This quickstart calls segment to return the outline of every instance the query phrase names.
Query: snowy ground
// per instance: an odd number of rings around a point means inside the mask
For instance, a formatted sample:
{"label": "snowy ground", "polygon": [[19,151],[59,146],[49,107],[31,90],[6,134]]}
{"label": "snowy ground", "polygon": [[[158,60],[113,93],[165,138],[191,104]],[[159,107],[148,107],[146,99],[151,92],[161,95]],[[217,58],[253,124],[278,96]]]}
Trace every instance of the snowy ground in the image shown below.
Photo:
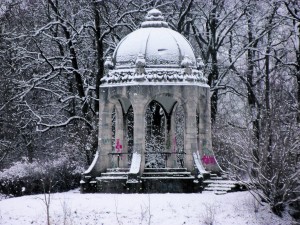
{"label": "snowy ground", "polygon": [[[228,225],[287,225],[292,224],[290,217],[280,218],[270,212],[268,205],[260,206],[248,192],[229,193],[224,195],[216,195],[212,193],[192,194],[80,194],[77,190],[65,193],[51,194],[50,210],[51,224],[64,225],[62,224],[75,225],[79,224],[92,225],[96,224],[113,225],[127,224],[180,225],[185,224],[190,225],[199,224]],[[34,195],[0,200],[0,225],[7,225],[46,224],[46,216],[45,205],[43,202],[44,195]]]}

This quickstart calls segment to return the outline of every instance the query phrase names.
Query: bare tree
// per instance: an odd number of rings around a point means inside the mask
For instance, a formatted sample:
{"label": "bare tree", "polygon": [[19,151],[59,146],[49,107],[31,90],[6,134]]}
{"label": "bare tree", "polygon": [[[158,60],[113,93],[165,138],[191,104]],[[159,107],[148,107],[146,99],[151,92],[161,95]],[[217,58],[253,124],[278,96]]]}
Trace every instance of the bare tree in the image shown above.
{"label": "bare tree", "polygon": [[[241,104],[240,111],[235,113],[237,120],[232,120],[228,115],[228,110],[235,112],[229,106],[223,105],[214,132],[214,144],[222,163],[239,179],[246,180],[251,189],[259,194],[262,200],[269,203],[275,213],[280,214],[287,205],[293,202],[299,201],[299,196],[290,193],[296,193],[299,187],[299,181],[295,177],[299,176],[299,157],[296,149],[299,149],[299,127],[296,119],[297,115],[294,109],[295,99],[294,86],[295,88],[294,75],[290,73],[286,62],[290,56],[286,50],[289,40],[289,21],[278,14],[284,9],[282,5],[275,1],[270,1],[248,8],[245,23],[247,33],[239,32],[244,35],[244,40],[248,47],[245,55],[241,60],[246,63],[233,65],[232,70],[242,82],[242,88],[238,89],[240,94],[240,101],[248,104]],[[227,93],[225,97],[236,101],[233,93]]]}

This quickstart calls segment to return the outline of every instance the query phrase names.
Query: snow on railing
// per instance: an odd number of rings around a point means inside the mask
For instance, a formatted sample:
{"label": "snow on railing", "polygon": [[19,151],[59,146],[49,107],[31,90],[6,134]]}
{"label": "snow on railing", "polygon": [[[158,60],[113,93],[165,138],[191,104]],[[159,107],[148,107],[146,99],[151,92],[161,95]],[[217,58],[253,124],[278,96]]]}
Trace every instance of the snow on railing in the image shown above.
{"label": "snow on railing", "polygon": [[94,167],[97,161],[99,156],[98,151],[97,151],[94,158],[92,163],[89,167],[83,174],[85,175],[90,173]]}
{"label": "snow on railing", "polygon": [[133,153],[131,166],[130,169],[129,173],[132,174],[138,174],[140,169],[141,159],[141,154],[134,152],[136,153]]}
{"label": "snow on railing", "polygon": [[[186,74],[186,68],[154,68],[152,69],[148,67],[146,71],[144,68],[137,68],[139,72],[133,68],[129,69],[117,69],[109,71],[101,80],[102,85],[103,84],[128,83],[133,82],[154,82],[156,85],[156,82],[168,82],[172,83],[181,82],[186,82],[194,84],[197,83],[201,83],[206,84],[207,80],[204,76],[202,71],[190,68],[190,72]],[[142,73],[140,70],[142,69]]]}
{"label": "snow on railing", "polygon": [[193,157],[196,167],[198,170],[200,174],[204,174],[208,173],[203,166],[200,160],[200,156],[198,151],[193,153]]}
{"label": "snow on railing", "polygon": [[128,174],[128,179],[126,183],[129,184],[136,184],[140,182],[138,178],[138,175],[140,170],[141,158],[141,154],[140,154],[136,152],[132,154],[132,160],[130,170]]}

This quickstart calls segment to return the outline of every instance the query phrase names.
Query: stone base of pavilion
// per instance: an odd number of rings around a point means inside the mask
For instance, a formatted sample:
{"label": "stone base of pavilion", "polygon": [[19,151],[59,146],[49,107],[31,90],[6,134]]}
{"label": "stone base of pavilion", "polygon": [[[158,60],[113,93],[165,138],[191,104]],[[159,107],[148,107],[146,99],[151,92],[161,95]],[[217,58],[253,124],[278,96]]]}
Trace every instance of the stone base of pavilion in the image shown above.
{"label": "stone base of pavilion", "polygon": [[[103,173],[93,172],[93,168],[97,167],[96,164],[82,175],[81,186],[81,193],[198,193],[204,191],[212,191],[219,194],[241,189],[238,182],[228,180],[221,172],[209,172],[203,167],[196,154],[194,156],[195,169],[189,172],[187,168],[172,168],[168,167],[162,168],[143,168],[142,172],[140,168],[141,162],[141,155],[134,153],[132,159],[131,168],[122,168],[118,167],[114,168],[107,168]],[[96,156],[95,161],[98,160]]]}
{"label": "stone base of pavilion", "polygon": [[142,175],[132,179],[128,168],[115,168],[113,169],[108,169],[107,172],[103,173],[98,177],[83,176],[81,183],[81,193],[198,193],[210,191],[216,194],[225,194],[229,192],[246,190],[246,186],[239,182],[229,180],[221,174],[209,173],[205,174],[204,177],[198,175],[198,176],[193,175],[184,168],[147,168]]}
{"label": "stone base of pavilion", "polygon": [[[83,176],[81,183],[81,192],[84,193],[96,192],[101,193],[188,193],[201,192],[203,188],[203,178],[201,177],[197,178],[197,177],[188,172],[186,168],[145,168],[145,169],[141,176],[137,176],[136,178],[130,179],[129,170],[128,168],[116,168],[112,169],[108,169],[107,172],[101,174],[101,176],[92,178],[88,176]],[[206,178],[207,180],[211,174],[206,174]]]}

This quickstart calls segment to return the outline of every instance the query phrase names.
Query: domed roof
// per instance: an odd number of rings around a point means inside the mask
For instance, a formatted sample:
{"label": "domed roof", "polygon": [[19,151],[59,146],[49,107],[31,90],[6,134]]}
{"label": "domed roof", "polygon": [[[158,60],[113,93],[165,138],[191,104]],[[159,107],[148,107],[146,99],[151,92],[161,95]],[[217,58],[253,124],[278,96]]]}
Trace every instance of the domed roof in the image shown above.
{"label": "domed roof", "polygon": [[106,69],[104,76],[100,80],[102,85],[134,85],[138,84],[153,85],[159,83],[193,85],[206,85],[207,80],[203,75],[201,68],[201,58],[196,59],[193,50],[189,42],[179,33],[170,29],[164,19],[161,12],[156,9],[149,11],[144,21],[141,25],[141,28],[131,33],[121,40],[114,53],[113,57],[107,57],[104,65]]}
{"label": "domed roof", "polygon": [[134,67],[138,56],[142,54],[145,60],[146,68],[168,67],[169,68],[178,68],[182,67],[182,62],[185,57],[188,57],[191,61],[191,67],[196,69],[196,59],[192,47],[185,37],[179,33],[169,28],[167,23],[165,22],[161,12],[156,9],[150,10],[145,18],[145,21],[141,24],[141,28],[131,33],[121,40],[113,55],[113,61],[116,69],[126,68],[130,68]]}

